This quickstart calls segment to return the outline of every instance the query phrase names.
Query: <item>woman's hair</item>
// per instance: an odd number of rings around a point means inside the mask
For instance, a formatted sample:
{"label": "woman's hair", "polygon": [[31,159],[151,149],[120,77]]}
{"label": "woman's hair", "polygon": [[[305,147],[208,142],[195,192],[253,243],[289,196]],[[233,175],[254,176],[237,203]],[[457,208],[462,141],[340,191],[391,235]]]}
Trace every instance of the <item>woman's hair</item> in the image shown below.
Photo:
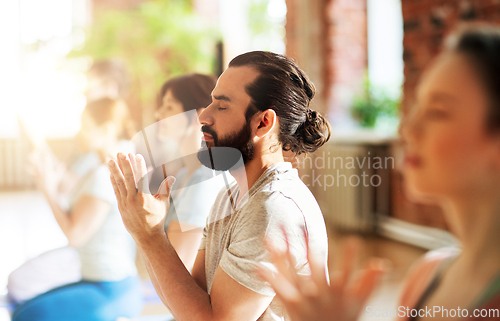
{"label": "woman's hair", "polygon": [[488,94],[490,102],[486,122],[488,131],[500,131],[500,28],[489,25],[481,25],[470,25],[460,30],[449,38],[446,49],[451,52],[462,54],[466,56],[475,67]]}
{"label": "woman's hair", "polygon": [[97,126],[101,126],[109,122],[113,122],[117,127],[117,138],[129,140],[135,133],[135,127],[128,108],[124,101],[119,99],[114,99],[105,97],[91,102],[86,105],[84,112],[90,116]]}
{"label": "woman's hair", "polygon": [[257,112],[271,109],[275,111],[280,125],[279,141],[285,151],[291,151],[298,155],[304,153],[312,153],[327,142],[331,134],[330,123],[319,113],[309,108],[312,99],[315,93],[315,89],[313,84],[293,60],[285,56],[269,52],[255,51],[239,55],[230,62],[229,67],[249,66],[260,72],[256,79],[246,87],[247,94],[252,98],[246,114],[247,120]]}
{"label": "woman's hair", "polygon": [[162,100],[165,94],[170,90],[173,96],[182,104],[184,111],[196,110],[206,107],[212,103],[211,94],[216,84],[216,77],[214,76],[199,74],[194,73],[170,79],[162,85],[158,98],[158,106],[162,106]]}
{"label": "woman's hair", "polygon": [[128,91],[130,84],[130,80],[128,72],[126,66],[124,62],[120,60],[115,58],[116,59],[104,60],[98,60],[93,63],[88,71],[88,74],[100,79],[105,82],[111,82],[116,84],[118,88],[118,93],[121,97],[125,97]]}

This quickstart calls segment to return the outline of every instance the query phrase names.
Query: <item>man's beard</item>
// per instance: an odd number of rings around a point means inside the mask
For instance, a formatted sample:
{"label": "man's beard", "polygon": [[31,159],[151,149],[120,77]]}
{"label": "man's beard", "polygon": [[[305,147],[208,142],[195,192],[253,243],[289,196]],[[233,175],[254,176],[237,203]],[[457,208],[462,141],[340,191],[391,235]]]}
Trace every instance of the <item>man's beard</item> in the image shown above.
{"label": "man's beard", "polygon": [[234,134],[230,134],[225,137],[219,139],[216,132],[208,126],[202,126],[202,131],[209,134],[213,137],[213,146],[208,147],[205,141],[202,141],[202,146],[197,155],[201,164],[211,169],[225,171],[238,168],[253,159],[254,147],[253,142],[251,139],[251,132],[250,123],[246,122],[242,129]]}

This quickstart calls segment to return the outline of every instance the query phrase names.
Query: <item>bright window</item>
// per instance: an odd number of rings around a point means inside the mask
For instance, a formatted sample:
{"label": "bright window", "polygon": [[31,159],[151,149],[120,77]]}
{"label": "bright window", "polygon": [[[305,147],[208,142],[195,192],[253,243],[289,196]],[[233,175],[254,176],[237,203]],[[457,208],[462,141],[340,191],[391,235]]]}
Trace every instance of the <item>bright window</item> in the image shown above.
{"label": "bright window", "polygon": [[399,98],[404,77],[403,70],[404,66],[403,61],[403,22],[401,4],[401,0],[368,0],[368,72],[370,84],[376,88],[382,90],[395,99]]}
{"label": "bright window", "polygon": [[0,96],[0,137],[8,137],[17,136],[18,130],[16,116],[21,116],[34,131],[48,137],[65,137],[72,136],[78,131],[80,124],[80,115],[86,102],[82,93],[86,84],[84,73],[88,63],[84,60],[68,60],[64,57],[74,48],[83,44],[84,38],[82,29],[85,22],[86,8],[86,0],[44,0],[10,0],[0,2],[0,29],[3,46],[0,55],[1,70],[0,81],[2,92]]}

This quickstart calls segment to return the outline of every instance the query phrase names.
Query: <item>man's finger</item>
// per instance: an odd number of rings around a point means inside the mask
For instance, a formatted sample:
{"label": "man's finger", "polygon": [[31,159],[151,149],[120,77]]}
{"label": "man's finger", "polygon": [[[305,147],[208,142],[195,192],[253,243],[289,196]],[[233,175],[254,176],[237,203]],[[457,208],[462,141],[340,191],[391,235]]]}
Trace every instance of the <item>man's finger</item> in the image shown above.
{"label": "man's finger", "polygon": [[139,179],[138,175],[137,174],[137,164],[135,159],[135,155],[131,153],[128,154],[128,159],[130,162],[132,169],[132,170],[134,177],[134,181],[137,188],[137,183]]}
{"label": "man's finger", "polygon": [[172,187],[176,180],[175,177],[171,176],[168,176],[162,183],[159,188],[158,191],[157,197],[160,199],[165,200],[169,198]]}
{"label": "man's finger", "polygon": [[127,190],[125,186],[125,182],[122,173],[117,164],[115,160],[110,160],[108,163],[108,167],[110,171],[112,176],[113,176],[116,187],[118,190],[121,197],[122,198],[128,197],[127,196]]}
{"label": "man's finger", "polygon": [[121,195],[115,180],[113,175],[111,173],[110,178],[113,188],[114,192],[118,202],[122,201],[121,200]]}
{"label": "man's finger", "polygon": [[134,175],[131,164],[129,160],[125,154],[121,153],[119,153],[117,159],[118,157],[118,163],[121,170],[123,174],[125,185],[125,187],[127,191],[127,196],[129,196],[137,193],[137,189],[136,187]]}
{"label": "man's finger", "polygon": [[135,159],[136,169],[136,177],[138,181],[137,184],[138,191],[144,193],[150,193],[148,176],[148,172],[145,160],[141,154],[137,154],[134,158]]}

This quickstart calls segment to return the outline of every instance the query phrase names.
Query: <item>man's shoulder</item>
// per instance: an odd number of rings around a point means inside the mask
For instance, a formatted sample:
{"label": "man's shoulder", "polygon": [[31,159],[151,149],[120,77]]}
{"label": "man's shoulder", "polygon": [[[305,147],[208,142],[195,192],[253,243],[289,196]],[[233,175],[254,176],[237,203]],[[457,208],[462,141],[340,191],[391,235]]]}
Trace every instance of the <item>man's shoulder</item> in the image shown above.
{"label": "man's shoulder", "polygon": [[249,221],[256,221],[264,225],[288,226],[291,225],[299,226],[306,224],[314,229],[324,229],[324,219],[320,208],[314,196],[306,185],[302,182],[298,176],[291,173],[288,175],[278,175],[264,184],[256,191],[250,197],[244,207],[242,207],[241,223]]}
{"label": "man's shoulder", "polygon": [[312,195],[309,197],[302,192],[302,196],[299,190],[297,193],[286,188],[266,188],[254,193],[248,200],[245,205],[241,207],[241,211],[242,221],[255,220],[263,223],[272,221],[281,223],[292,222],[304,222],[308,216],[322,216],[321,211],[316,201]]}
{"label": "man's shoulder", "polygon": [[316,199],[309,189],[300,179],[297,175],[279,175],[265,184],[251,195],[249,199],[249,204],[255,206],[263,206],[267,208],[273,208],[275,207],[290,210],[296,208],[302,210],[308,209],[314,211],[319,209]]}

